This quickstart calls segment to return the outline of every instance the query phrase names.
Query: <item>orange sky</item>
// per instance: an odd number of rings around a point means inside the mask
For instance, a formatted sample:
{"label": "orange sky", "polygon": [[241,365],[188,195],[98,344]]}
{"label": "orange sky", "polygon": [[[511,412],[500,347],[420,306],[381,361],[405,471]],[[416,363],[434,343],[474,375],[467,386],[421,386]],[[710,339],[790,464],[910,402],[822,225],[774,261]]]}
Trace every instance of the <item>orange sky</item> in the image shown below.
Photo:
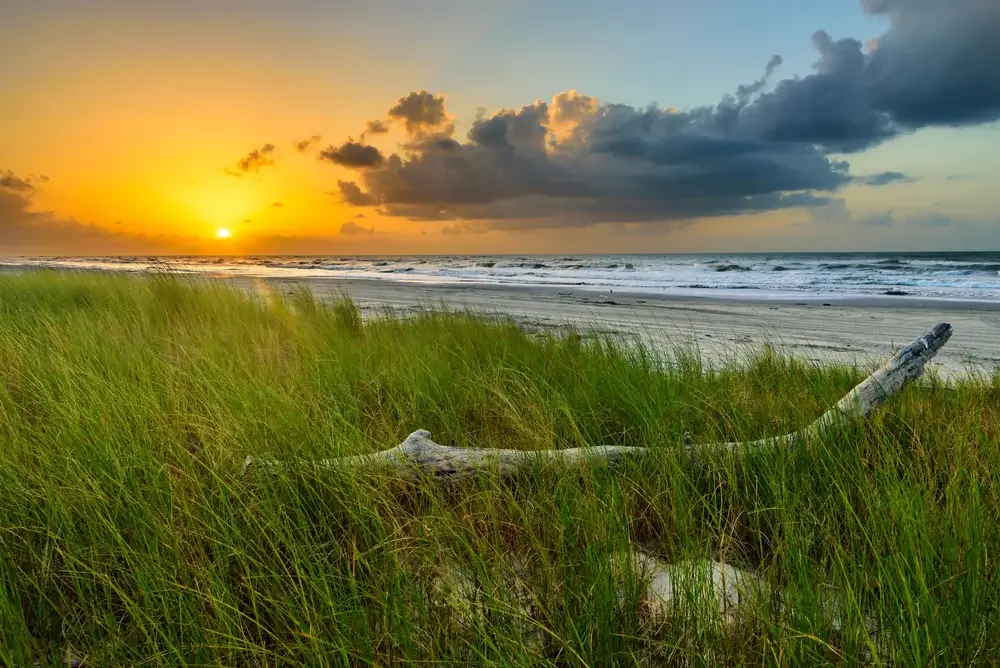
{"label": "orange sky", "polygon": [[[995,124],[963,129],[929,128],[849,156],[852,175],[905,172],[908,179],[875,189],[849,185],[835,192],[849,210],[848,218],[876,222],[847,232],[806,208],[786,208],[747,215],[579,225],[506,227],[481,220],[418,221],[345,205],[337,191],[338,179],[364,184],[359,172],[318,158],[318,150],[360,137],[367,121],[386,118],[386,112],[402,95],[424,88],[446,94],[456,140],[463,141],[482,106],[517,108],[587,82],[587,72],[560,64],[556,48],[538,54],[538,68],[550,63],[564,83],[543,80],[530,68],[523,69],[526,83],[539,89],[530,96],[507,78],[490,90],[481,76],[455,68],[478,57],[501,59],[505,46],[487,25],[518,26],[512,12],[448,3],[444,28],[416,13],[378,37],[391,45],[366,40],[370,19],[322,15],[314,3],[292,2],[286,15],[265,4],[249,3],[245,12],[201,11],[196,3],[178,2],[176,11],[128,9],[128,3],[97,3],[90,12],[64,2],[52,2],[48,13],[28,2],[15,5],[0,32],[0,60],[11,65],[0,76],[0,172],[26,185],[0,193],[0,253],[197,252],[201,253],[550,252],[848,249],[892,247],[905,238],[897,227],[877,224],[878,215],[923,221],[921,246],[935,247],[947,237],[930,216],[961,222],[966,245],[999,241],[995,214],[1000,208],[996,156],[1000,135]],[[610,90],[606,80],[595,78],[596,95],[632,95],[636,108],[653,99],[684,109],[691,104],[657,90]],[[678,80],[678,97],[717,99],[733,88],[721,74],[717,81],[695,84]],[[391,133],[367,138],[386,157],[411,139],[398,122]],[[234,168],[243,157],[271,143],[267,163],[242,173]],[[323,138],[303,152],[293,144],[314,134]],[[406,24],[427,20],[423,36],[409,35]],[[456,26],[464,31],[452,43],[440,40]],[[216,237],[222,227],[232,232],[229,240]]]}

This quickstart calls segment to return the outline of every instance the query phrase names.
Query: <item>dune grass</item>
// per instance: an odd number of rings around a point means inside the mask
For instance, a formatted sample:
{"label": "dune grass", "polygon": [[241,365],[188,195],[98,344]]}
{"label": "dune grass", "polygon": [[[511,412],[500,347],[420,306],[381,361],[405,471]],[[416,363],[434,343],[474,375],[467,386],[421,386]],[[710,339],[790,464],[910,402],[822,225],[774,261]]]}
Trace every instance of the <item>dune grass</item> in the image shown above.
{"label": "dune grass", "polygon": [[[869,662],[908,665],[989,663],[1000,651],[1000,583],[995,566],[1000,545],[1000,379],[992,378],[911,386],[866,422],[791,451],[717,457],[695,471],[683,469],[676,448],[686,431],[697,442],[753,438],[793,430],[811,421],[868,373],[866,369],[814,368],[764,349],[728,369],[706,370],[695,355],[660,351],[580,335],[531,336],[503,319],[465,314],[367,319],[349,301],[321,305],[304,292],[287,299],[251,296],[220,284],[169,278],[32,272],[0,276],[0,665],[60,665],[68,648],[92,665],[380,665],[425,662],[509,665],[804,665]],[[245,477],[240,468],[245,456],[314,457],[371,452],[397,443],[419,427],[445,445],[534,449],[611,443],[648,446],[656,451],[617,470],[535,471],[511,480],[482,479],[455,491],[359,475]],[[707,556],[753,571],[782,593],[782,601],[730,629],[705,614],[677,614],[652,625],[642,614],[643,584],[612,559],[635,545],[670,562]],[[480,600],[477,614],[458,612],[436,593],[435,581],[457,568],[474,581]],[[822,593],[838,591],[840,610],[832,613]],[[530,589],[530,606],[517,592]]]}

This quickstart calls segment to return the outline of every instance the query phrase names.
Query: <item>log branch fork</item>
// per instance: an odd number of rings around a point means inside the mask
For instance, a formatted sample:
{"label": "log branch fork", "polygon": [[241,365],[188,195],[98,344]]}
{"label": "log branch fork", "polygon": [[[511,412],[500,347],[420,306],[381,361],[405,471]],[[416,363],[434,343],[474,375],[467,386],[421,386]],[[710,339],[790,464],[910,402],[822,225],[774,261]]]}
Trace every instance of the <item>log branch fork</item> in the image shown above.
{"label": "log branch fork", "polygon": [[[443,482],[453,482],[492,472],[504,477],[546,462],[571,466],[588,462],[614,465],[624,458],[648,452],[648,448],[606,445],[535,451],[487,448],[462,448],[440,445],[432,440],[430,432],[419,428],[393,448],[370,454],[317,460],[271,460],[246,457],[244,471],[263,471],[274,473],[286,467],[317,471],[359,469],[381,469],[409,479],[429,478]],[[858,385],[810,425],[792,433],[746,442],[700,444],[684,443],[685,450],[692,459],[711,451],[735,451],[763,447],[778,448],[791,446],[823,432],[864,418],[922,374],[925,366],[952,336],[952,325],[943,322],[930,329],[917,339],[901,349],[886,363]]]}

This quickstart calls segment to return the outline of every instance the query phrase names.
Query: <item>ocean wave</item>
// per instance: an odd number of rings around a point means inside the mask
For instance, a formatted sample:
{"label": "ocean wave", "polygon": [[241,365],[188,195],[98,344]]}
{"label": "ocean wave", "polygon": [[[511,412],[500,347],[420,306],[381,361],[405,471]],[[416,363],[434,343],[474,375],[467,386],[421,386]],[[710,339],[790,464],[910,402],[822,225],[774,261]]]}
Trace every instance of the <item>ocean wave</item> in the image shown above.
{"label": "ocean wave", "polygon": [[417,282],[427,284],[583,286],[588,290],[605,290],[668,293],[672,291],[745,290],[789,296],[876,295],[903,292],[912,297],[970,299],[1000,302],[1000,253],[920,254],[896,257],[873,254],[717,255],[567,256],[421,256],[417,257],[337,256],[164,257],[130,256],[15,258],[0,259],[0,264],[58,269],[145,272],[205,273],[211,275],[267,277],[340,277]]}

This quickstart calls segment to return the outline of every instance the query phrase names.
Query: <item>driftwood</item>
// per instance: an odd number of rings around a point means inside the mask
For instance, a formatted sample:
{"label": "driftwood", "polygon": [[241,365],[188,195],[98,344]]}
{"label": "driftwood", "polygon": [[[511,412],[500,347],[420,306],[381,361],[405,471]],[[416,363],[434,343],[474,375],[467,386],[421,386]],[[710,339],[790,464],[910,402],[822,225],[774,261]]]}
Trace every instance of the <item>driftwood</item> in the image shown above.
{"label": "driftwood", "polygon": [[[272,473],[286,466],[315,470],[382,469],[407,478],[429,477],[442,481],[454,481],[473,477],[480,473],[494,472],[504,476],[541,464],[579,465],[587,462],[614,465],[624,458],[646,453],[648,448],[608,445],[535,451],[507,449],[450,447],[434,443],[429,432],[421,429],[413,432],[398,446],[372,454],[308,461],[284,461],[247,458],[244,463],[244,471],[263,469]],[[943,323],[930,329],[917,339],[901,349],[886,363],[853,389],[836,404],[811,424],[793,433],[745,442],[694,444],[685,441],[684,452],[693,460],[710,451],[733,452],[762,447],[773,448],[789,447],[831,429],[851,423],[866,416],[922,374],[925,365],[950,338],[953,330],[949,324]]]}

